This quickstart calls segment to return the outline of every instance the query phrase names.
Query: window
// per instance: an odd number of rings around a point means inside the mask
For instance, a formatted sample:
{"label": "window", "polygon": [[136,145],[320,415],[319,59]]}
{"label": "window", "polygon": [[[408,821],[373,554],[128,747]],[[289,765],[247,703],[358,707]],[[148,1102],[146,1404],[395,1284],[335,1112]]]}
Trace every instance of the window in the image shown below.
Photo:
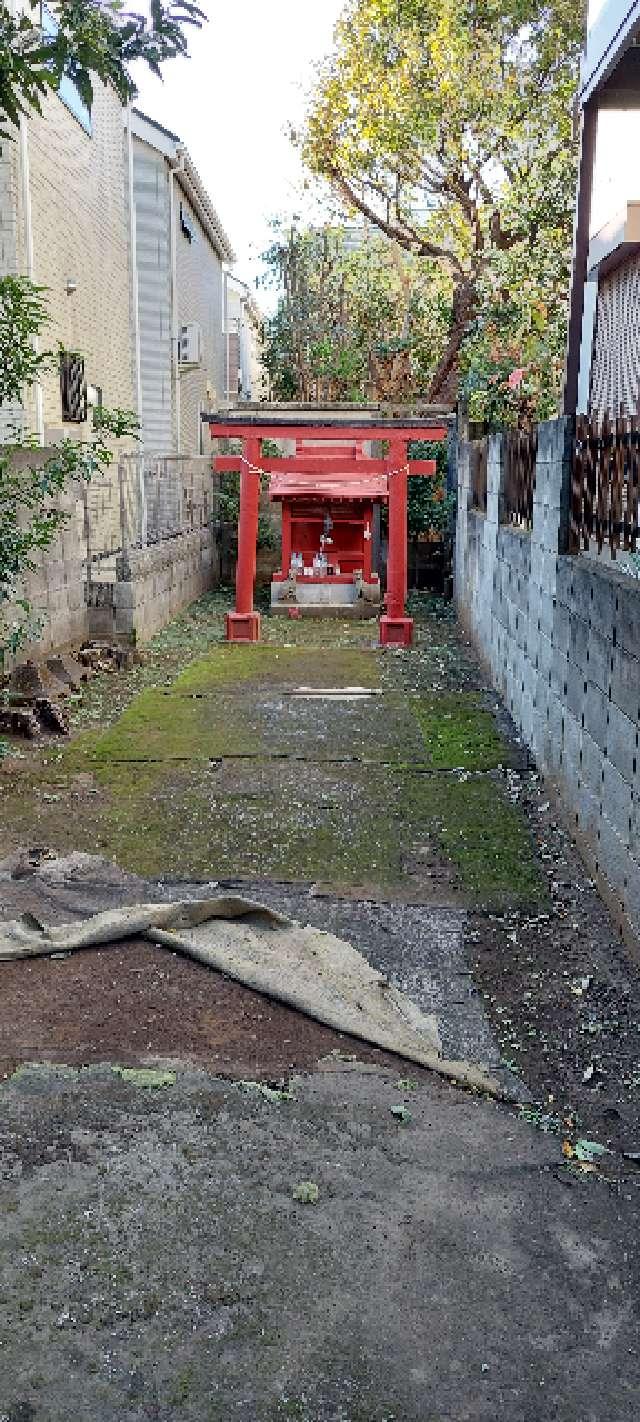
{"label": "window", "polygon": [[[77,120],[88,135],[92,133],[91,113],[82,98],[75,82],[70,76],[64,74],[57,95]],[[42,9],[42,28],[46,38],[55,38],[59,27],[54,15],[43,4]]]}
{"label": "window", "polygon": [[182,233],[190,244],[193,243],[196,235],[190,214],[186,213],[181,202],[179,211],[180,221],[180,226]]}
{"label": "window", "polygon": [[64,422],[83,423],[87,418],[87,389],[85,377],[85,363],[83,358],[76,353],[62,352],[60,358],[60,379],[62,410],[62,418]]}

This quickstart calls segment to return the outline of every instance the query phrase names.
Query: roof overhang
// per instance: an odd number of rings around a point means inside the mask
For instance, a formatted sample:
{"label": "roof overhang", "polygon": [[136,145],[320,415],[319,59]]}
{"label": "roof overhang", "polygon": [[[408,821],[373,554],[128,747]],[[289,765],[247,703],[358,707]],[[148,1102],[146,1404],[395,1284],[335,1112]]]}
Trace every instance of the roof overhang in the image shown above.
{"label": "roof overhang", "polygon": [[640,251],[640,200],[628,203],[621,213],[597,233],[592,239],[589,247],[588,274],[590,281],[605,275]]}
{"label": "roof overhang", "polygon": [[586,49],[582,67],[580,101],[584,105],[608,80],[631,44],[640,26],[640,0],[605,0],[595,22],[591,26],[588,32]]}
{"label": "roof overhang", "polygon": [[232,263],[235,259],[233,248],[196,167],[186,147],[177,136],[134,107],[130,112],[131,130],[133,136],[162,154],[168,162],[180,186],[196,215],[205,234],[222,262]]}

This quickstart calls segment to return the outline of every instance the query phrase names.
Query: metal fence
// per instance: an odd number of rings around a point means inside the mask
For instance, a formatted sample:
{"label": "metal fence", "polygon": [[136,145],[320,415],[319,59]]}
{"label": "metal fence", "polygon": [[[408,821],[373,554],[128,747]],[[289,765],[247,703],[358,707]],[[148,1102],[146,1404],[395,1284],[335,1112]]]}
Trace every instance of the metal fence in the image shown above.
{"label": "metal fence", "polygon": [[621,549],[635,555],[640,537],[640,416],[634,415],[611,421],[609,417],[595,418],[579,417],[577,423],[573,467],[570,527],[570,551],[576,553],[582,550],[589,551],[593,544],[600,555],[607,544],[611,556],[614,560]]}
{"label": "metal fence", "polygon": [[219,495],[219,477],[212,472],[210,459],[205,456],[158,456],[136,453],[121,456],[117,466],[108,475],[93,479],[82,487],[88,575],[92,579],[111,576],[116,555],[129,549],[140,549],[204,529],[212,524],[218,513]]}

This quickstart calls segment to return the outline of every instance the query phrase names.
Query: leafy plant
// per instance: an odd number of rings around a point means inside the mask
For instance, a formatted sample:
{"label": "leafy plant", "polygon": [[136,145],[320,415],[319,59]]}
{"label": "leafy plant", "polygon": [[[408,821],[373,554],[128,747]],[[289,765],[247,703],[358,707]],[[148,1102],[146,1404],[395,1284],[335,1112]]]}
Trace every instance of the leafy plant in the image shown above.
{"label": "leafy plant", "polygon": [[130,66],[140,59],[157,75],[164,61],[187,52],[186,26],[200,26],[206,17],[203,10],[189,0],[166,4],[161,0],[151,0],[148,15],[126,8],[122,0],[46,0],[50,24],[42,25],[42,0],[26,0],[22,6],[0,5],[0,123],[4,137],[11,133],[6,125],[17,125],[22,115],[32,111],[40,113],[46,94],[59,89],[64,76],[73,80],[85,105],[91,110],[95,77],[112,85],[125,103],[137,93]]}
{"label": "leafy plant", "polygon": [[37,616],[23,588],[25,575],[36,568],[35,556],[50,547],[69,515],[61,506],[60,497],[72,481],[89,480],[96,474],[106,472],[114,458],[114,451],[108,440],[134,436],[138,428],[137,416],[127,411],[102,409],[99,427],[85,444],[66,439],[40,454],[34,440],[3,446],[0,455],[0,666],[7,654],[14,654],[38,625]]}
{"label": "leafy plant", "polygon": [[[300,145],[310,170],[330,184],[346,213],[358,215],[429,272],[437,298],[446,305],[445,332],[432,367],[428,394],[433,401],[455,402],[462,376],[478,410],[516,415],[521,393],[526,409],[544,407],[557,393],[560,374],[556,357],[564,336],[576,169],[573,105],[584,32],[585,0],[411,0],[349,0],[336,29],[334,50],[320,69]],[[521,384],[508,384],[513,372],[522,371]]]}

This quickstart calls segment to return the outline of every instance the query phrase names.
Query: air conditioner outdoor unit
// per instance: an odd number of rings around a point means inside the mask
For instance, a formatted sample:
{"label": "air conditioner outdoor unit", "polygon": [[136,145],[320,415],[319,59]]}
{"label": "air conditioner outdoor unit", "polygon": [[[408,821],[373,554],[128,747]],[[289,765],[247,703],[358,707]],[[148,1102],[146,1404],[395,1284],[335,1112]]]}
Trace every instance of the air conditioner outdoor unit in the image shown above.
{"label": "air conditioner outdoor unit", "polygon": [[202,357],[202,333],[200,325],[196,323],[189,323],[180,327],[179,338],[178,358],[181,365],[197,365],[201,363]]}

